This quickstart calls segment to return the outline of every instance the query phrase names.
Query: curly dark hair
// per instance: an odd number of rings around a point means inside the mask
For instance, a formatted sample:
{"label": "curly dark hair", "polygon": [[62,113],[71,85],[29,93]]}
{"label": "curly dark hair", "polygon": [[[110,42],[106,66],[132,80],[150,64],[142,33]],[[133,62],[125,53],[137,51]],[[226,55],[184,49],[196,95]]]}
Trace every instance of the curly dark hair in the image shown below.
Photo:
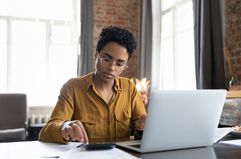
{"label": "curly dark hair", "polygon": [[128,52],[128,57],[130,58],[133,53],[133,52],[136,48],[136,41],[133,34],[127,30],[122,28],[112,26],[108,26],[108,27],[102,29],[102,30],[98,38],[97,46],[96,50],[97,52],[101,51],[108,42],[115,42],[126,48]]}

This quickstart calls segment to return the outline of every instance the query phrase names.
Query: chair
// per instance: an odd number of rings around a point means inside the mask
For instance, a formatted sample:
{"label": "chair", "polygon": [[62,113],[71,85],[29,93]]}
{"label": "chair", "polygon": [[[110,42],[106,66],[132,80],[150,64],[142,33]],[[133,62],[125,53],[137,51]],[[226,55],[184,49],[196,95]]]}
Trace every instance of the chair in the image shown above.
{"label": "chair", "polygon": [[27,109],[27,99],[26,94],[16,94],[10,93],[8,94],[0,94],[0,142],[2,142],[21,141],[26,140],[26,133]]}

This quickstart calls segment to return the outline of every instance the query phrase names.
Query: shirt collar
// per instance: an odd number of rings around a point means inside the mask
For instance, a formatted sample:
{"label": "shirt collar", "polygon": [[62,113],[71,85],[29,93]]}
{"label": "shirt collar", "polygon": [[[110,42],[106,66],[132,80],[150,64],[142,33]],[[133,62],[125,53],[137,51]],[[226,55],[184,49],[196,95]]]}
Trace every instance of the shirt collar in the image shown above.
{"label": "shirt collar", "polygon": [[85,84],[85,90],[88,91],[88,89],[92,87],[93,85],[93,78],[94,72],[90,73],[86,80],[86,84],[85,82],[86,86]]}
{"label": "shirt collar", "polygon": [[117,91],[122,91],[122,87],[120,82],[120,78],[118,76],[116,79],[115,77],[114,84],[114,89]]}
{"label": "shirt collar", "polygon": [[[94,73],[91,73],[89,77],[87,78],[86,82],[86,86],[85,87],[86,91],[92,87],[94,86],[93,79]],[[119,77],[118,77],[114,79],[114,89],[117,91],[122,91],[122,88],[121,83]]]}

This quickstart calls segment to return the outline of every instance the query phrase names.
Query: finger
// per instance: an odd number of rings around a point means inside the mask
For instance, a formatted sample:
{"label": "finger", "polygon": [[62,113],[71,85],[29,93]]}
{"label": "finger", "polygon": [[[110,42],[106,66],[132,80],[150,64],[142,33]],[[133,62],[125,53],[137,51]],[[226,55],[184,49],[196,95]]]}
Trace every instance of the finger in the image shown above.
{"label": "finger", "polygon": [[140,93],[142,94],[140,95],[146,95],[147,97],[147,91],[146,90],[142,90]]}
{"label": "finger", "polygon": [[70,141],[71,138],[70,138],[67,127],[66,127],[62,129],[61,130],[61,134],[64,139],[64,140],[69,141]]}
{"label": "finger", "polygon": [[72,128],[73,128],[73,131],[75,136],[73,137],[75,137],[75,141],[79,141],[79,142],[83,141],[83,138],[82,131],[79,125],[78,124],[74,124]]}
{"label": "finger", "polygon": [[83,126],[80,121],[76,120],[77,121],[73,121],[73,123],[71,125],[73,129],[73,137],[75,140],[76,141],[82,142],[88,142],[88,139],[87,141],[85,140],[85,136],[84,134],[85,130]]}
{"label": "finger", "polygon": [[148,98],[144,96],[143,95],[142,100],[145,106],[148,102]]}
{"label": "finger", "polygon": [[81,133],[82,137],[82,138],[84,142],[84,143],[88,143],[89,142],[87,134],[83,125],[80,121],[77,121],[78,124],[81,130],[82,135]]}
{"label": "finger", "polygon": [[89,143],[88,137],[86,132],[82,124],[82,130],[81,128],[83,137],[84,140],[84,143]]}
{"label": "finger", "polygon": [[71,139],[71,141],[76,141],[77,136],[76,135],[76,130],[77,124],[73,123],[71,123],[69,129],[68,127],[68,132]]}

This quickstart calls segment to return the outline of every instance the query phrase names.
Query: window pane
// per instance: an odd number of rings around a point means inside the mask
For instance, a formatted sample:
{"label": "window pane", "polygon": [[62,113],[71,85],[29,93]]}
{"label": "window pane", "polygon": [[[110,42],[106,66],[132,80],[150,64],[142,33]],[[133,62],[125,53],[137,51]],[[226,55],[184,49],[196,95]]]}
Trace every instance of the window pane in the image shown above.
{"label": "window pane", "polygon": [[[36,4],[36,16],[40,18],[52,19],[61,20],[69,20],[69,21],[73,20],[73,7],[72,0],[38,0]],[[17,1],[19,0],[15,0]]]}
{"label": "window pane", "polygon": [[6,44],[0,44],[0,92],[6,92],[7,88],[7,48]]}
{"label": "window pane", "polygon": [[56,45],[56,43],[63,44],[70,44],[71,42],[71,28],[67,26],[59,25],[52,25],[51,34],[51,43],[55,43]]}
{"label": "window pane", "polygon": [[179,89],[193,89],[196,87],[195,78],[194,52],[194,45],[193,30],[190,30],[190,31],[182,33],[178,35],[177,34],[176,49],[176,59],[175,63],[176,77],[176,88]]}
{"label": "window pane", "polygon": [[174,73],[173,75],[174,67],[174,63],[173,58],[174,60],[173,54],[174,56],[173,43],[173,38],[168,38],[166,39],[162,39],[161,44],[160,66],[161,70],[160,74],[162,75],[160,83],[162,88],[165,89],[172,89],[173,87]]}
{"label": "window pane", "polygon": [[160,12],[161,18],[161,43],[160,62],[159,69],[160,67],[159,78],[159,87],[162,89],[195,89],[196,87],[194,59],[194,49],[193,26],[193,9],[191,0],[161,0],[162,4],[162,11]]}
{"label": "window pane", "polygon": [[54,104],[56,103],[59,92],[63,84],[64,83],[69,79],[76,76],[77,74],[77,52],[75,49],[75,45],[52,45],[50,48],[50,52],[49,71],[49,75],[48,86],[49,90],[48,94],[49,94],[48,100],[49,103]]}
{"label": "window pane", "polygon": [[173,35],[173,16],[172,12],[170,12],[162,16],[161,25],[161,32],[162,38],[167,37]]}
{"label": "window pane", "polygon": [[46,39],[45,35],[45,24],[38,22],[34,22],[14,21],[12,24],[12,48],[10,68],[11,75],[10,78],[10,87],[9,92],[26,92],[28,96],[28,104],[33,105],[37,103],[42,104],[43,99],[43,95],[46,90],[45,86],[46,76],[45,74],[46,70],[46,60],[45,56],[46,48],[45,43]]}
{"label": "window pane", "polygon": [[0,0],[0,15],[3,16],[7,16],[11,15],[12,7],[12,0]]}
{"label": "window pane", "polygon": [[6,44],[7,40],[7,21],[5,20],[1,20],[0,18],[0,44]]}
{"label": "window pane", "polygon": [[68,79],[77,75],[77,56],[79,52],[79,37],[80,31],[79,27],[80,9],[80,4],[79,0],[0,0],[0,16],[2,16],[0,20],[0,91],[5,92],[22,92],[27,94],[28,98],[28,106],[34,106],[47,105],[54,106],[56,102],[61,87]]}
{"label": "window pane", "polygon": [[7,22],[4,20],[0,20],[0,92],[5,92],[7,88]]}
{"label": "window pane", "polygon": [[167,9],[171,7],[175,4],[175,0],[161,0],[161,7],[162,11]]}
{"label": "window pane", "polygon": [[12,0],[13,2],[11,8],[12,9],[11,16],[22,17],[33,17],[35,15],[36,1],[34,0]]}
{"label": "window pane", "polygon": [[50,48],[50,62],[49,60],[50,66],[50,74],[54,79],[54,77],[58,77],[58,79],[63,81],[64,82],[69,78],[73,77],[71,76],[76,76],[77,68],[76,70],[77,64],[77,54],[75,48],[75,46],[67,45],[66,46],[62,45],[52,45]]}
{"label": "window pane", "polygon": [[71,21],[73,18],[73,7],[72,0],[0,0],[0,15],[7,16],[23,17],[40,18],[48,19],[63,20],[67,20]]}
{"label": "window pane", "polygon": [[176,20],[177,18],[177,23],[176,27],[178,32],[189,29],[192,29],[193,27],[193,15],[192,2],[187,2],[189,3],[185,3],[181,5],[177,8],[177,12],[176,16],[177,14]]}

